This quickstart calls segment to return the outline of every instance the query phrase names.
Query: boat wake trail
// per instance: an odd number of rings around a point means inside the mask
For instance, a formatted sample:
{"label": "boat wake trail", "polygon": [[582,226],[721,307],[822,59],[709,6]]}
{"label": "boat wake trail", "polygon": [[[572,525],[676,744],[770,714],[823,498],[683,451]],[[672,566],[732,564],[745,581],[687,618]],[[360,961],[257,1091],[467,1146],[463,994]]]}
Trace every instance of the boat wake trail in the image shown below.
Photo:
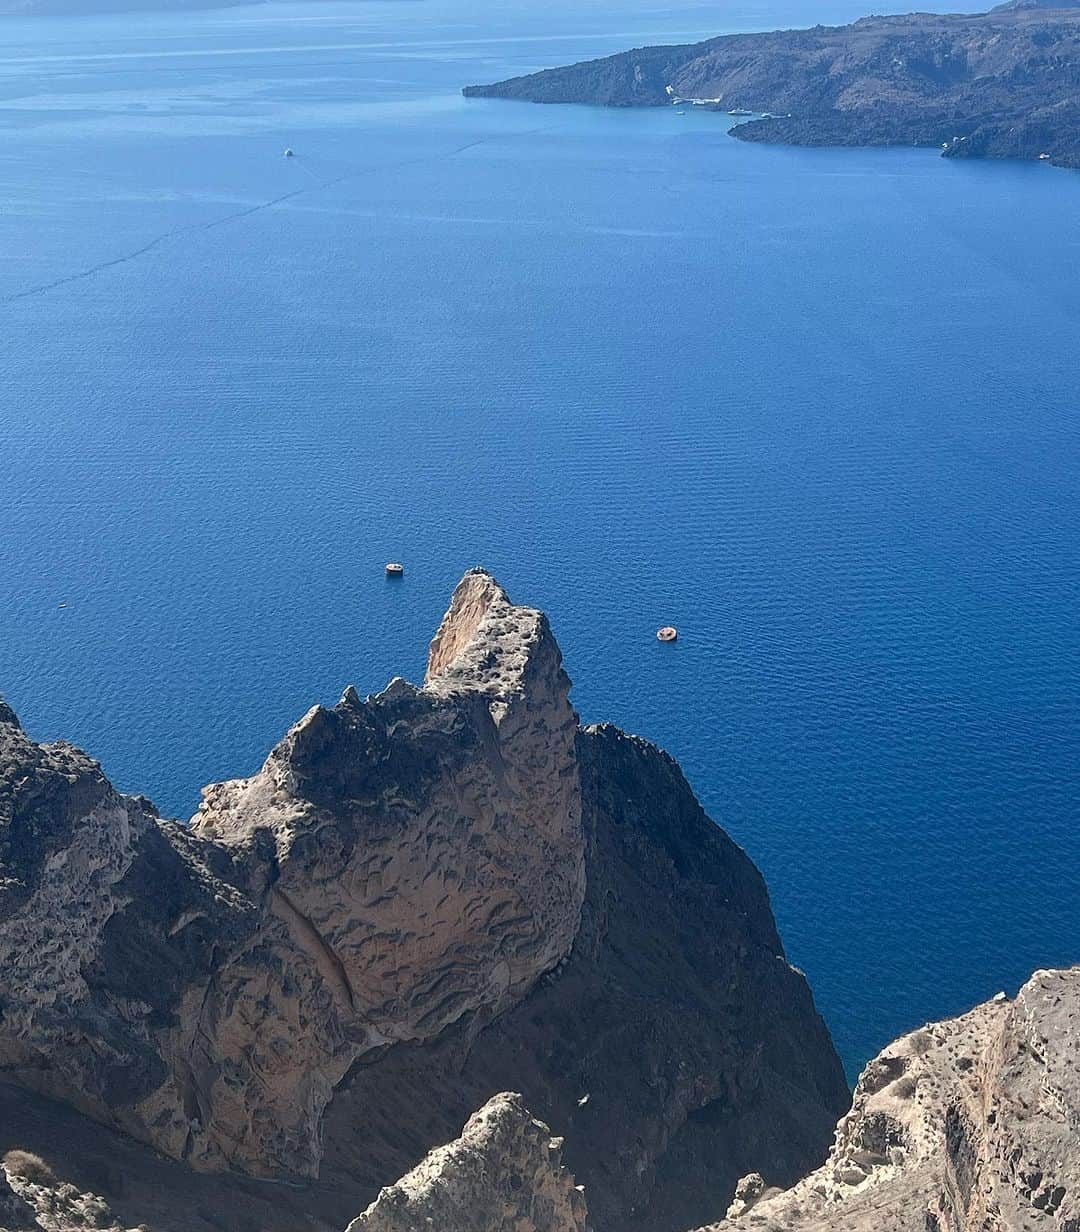
{"label": "boat wake trail", "polygon": [[2,302],[7,303],[42,294],[66,285],[92,276],[111,268],[137,259],[168,240],[181,234],[186,228],[161,234],[132,252],[104,261],[80,271],[4,296]]}
{"label": "boat wake trail", "polygon": [[[430,155],[374,166],[339,164],[348,167],[343,173],[315,182],[232,212],[207,222],[186,225],[160,234],[136,249],[69,274],[0,297],[0,303],[11,303],[24,299],[42,295],[73,283],[92,278],[105,271],[135,261],[170,241],[188,235],[209,231],[237,222],[305,195],[328,189],[336,185],[361,176],[454,158],[474,148],[507,136],[526,137],[546,130],[536,129],[514,134],[502,134],[493,138],[479,138],[436,155]],[[313,175],[317,175],[298,158],[294,162]]]}

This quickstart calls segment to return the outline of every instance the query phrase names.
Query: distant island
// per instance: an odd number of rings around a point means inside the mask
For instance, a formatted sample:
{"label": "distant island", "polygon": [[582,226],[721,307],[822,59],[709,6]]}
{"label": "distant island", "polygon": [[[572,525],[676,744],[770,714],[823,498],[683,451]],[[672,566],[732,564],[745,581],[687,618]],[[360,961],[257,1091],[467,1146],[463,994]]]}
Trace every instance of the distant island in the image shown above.
{"label": "distant island", "polygon": [[913,145],[939,147],[945,156],[1038,159],[1080,169],[1080,0],[1014,0],[985,14],[873,16],[842,26],[723,36],[695,44],[647,47],[487,85],[465,87],[465,96],[624,107],[695,105],[748,117],[731,130],[739,140],[812,146]]}

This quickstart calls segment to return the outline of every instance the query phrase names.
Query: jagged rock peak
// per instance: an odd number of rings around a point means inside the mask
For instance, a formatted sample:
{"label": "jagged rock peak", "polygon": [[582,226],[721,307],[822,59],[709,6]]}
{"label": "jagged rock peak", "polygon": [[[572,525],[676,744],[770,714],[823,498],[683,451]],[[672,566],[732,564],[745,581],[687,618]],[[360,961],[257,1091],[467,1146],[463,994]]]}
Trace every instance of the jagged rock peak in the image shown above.
{"label": "jagged rock peak", "polygon": [[370,1049],[399,1041],[426,1041],[464,1016],[497,1013],[516,1002],[569,952],[578,929],[585,885],[580,785],[575,746],[577,721],[559,651],[543,616],[534,609],[515,606],[490,575],[472,570],[458,586],[434,644],[436,671],[422,689],[396,678],[385,691],[363,701],[351,685],[334,708],[314,707],[285,736],[255,776],[209,787],[192,826],[198,835],[246,853],[252,886],[287,930],[288,942],[318,973],[338,1016],[324,1065],[319,1110],[353,1059]]}
{"label": "jagged rock peak", "polygon": [[510,749],[520,734],[537,734],[544,726],[570,741],[578,719],[569,701],[570,681],[563,668],[561,654],[545,615],[537,609],[513,604],[498,582],[482,568],[472,568],[461,579],[431,645],[424,687],[419,688],[396,676],[384,690],[363,702],[354,685],[348,685],[336,707],[313,706],[272,750],[261,771],[251,778],[212,785],[204,789],[204,801],[192,823],[197,830],[223,842],[246,842],[257,829],[274,829],[280,848],[288,849],[295,829],[312,809],[343,794],[362,801],[379,787],[385,748],[375,742],[373,728],[403,719],[410,722],[458,713],[451,705],[467,710],[469,696],[481,700],[498,730],[515,713],[521,721],[498,733],[499,743]]}
{"label": "jagged rock peak", "polygon": [[493,607],[504,608],[510,604],[505,592],[488,572],[478,567],[467,571],[453,592],[449,606],[429,647],[426,681],[439,676],[462,654],[477,637],[480,626]]}
{"label": "jagged rock peak", "polygon": [[[551,688],[568,693],[571,684],[562,669],[561,655],[545,615],[540,610],[512,604],[504,590],[488,572],[477,567],[467,572],[454,591],[450,605],[430,646],[424,688],[439,694],[463,690],[478,690],[502,700],[532,689],[546,674]],[[505,711],[505,706],[493,704],[493,713],[498,722]]]}
{"label": "jagged rock peak", "polygon": [[[143,799],[117,794],[94,761],[67,744],[37,745],[14,724],[0,723],[0,1074],[17,1089],[54,1099],[173,1159],[182,1196],[192,1175],[234,1170],[260,1177],[320,1177],[290,1232],[322,1232],[344,1223],[435,1144],[448,1141],[495,1090],[521,1089],[535,1113],[567,1133],[566,1159],[590,1191],[591,1217],[600,1232],[675,1232],[710,1218],[752,1168],[786,1185],[824,1158],[832,1126],[849,1098],[838,1060],[802,976],[785,962],[762,879],[747,856],[705,815],[673,759],[611,727],[579,729],[558,647],[541,612],[514,605],[490,575],[475,570],[462,579],[434,643],[425,685],[398,680],[366,700],[350,685],[334,707],[316,706],[284,736],[256,775],[211,786],[190,828],[159,818]],[[210,1185],[203,1223],[155,1215],[164,1232],[210,1232],[229,1203]],[[280,1198],[269,1197],[249,1223],[281,1229]],[[87,1187],[121,1210],[122,1197],[89,1169]],[[51,1136],[21,1137],[9,1145],[39,1149]]]}
{"label": "jagged rock peak", "polygon": [[0,726],[9,726],[21,730],[21,726],[15,712],[4,700],[0,695]]}
{"label": "jagged rock peak", "polygon": [[458,1140],[435,1150],[394,1186],[383,1189],[374,1203],[349,1226],[348,1232],[542,1232],[587,1232],[585,1196],[561,1161],[562,1139],[552,1138],[550,1128],[527,1112],[520,1094],[497,1094],[470,1118]]}

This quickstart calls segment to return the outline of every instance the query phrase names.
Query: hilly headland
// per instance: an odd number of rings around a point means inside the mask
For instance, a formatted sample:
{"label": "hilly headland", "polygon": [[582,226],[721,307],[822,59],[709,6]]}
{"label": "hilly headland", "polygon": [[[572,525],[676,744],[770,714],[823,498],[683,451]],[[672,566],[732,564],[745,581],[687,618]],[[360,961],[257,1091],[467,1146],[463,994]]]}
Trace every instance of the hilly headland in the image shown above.
{"label": "hilly headland", "polygon": [[622,107],[700,106],[746,117],[731,130],[738,140],[814,146],[924,146],[940,148],[948,158],[1030,158],[1080,168],[1080,7],[1075,0],[1052,7],[1027,0],[975,15],[914,14],[866,17],[849,25],[723,36],[692,44],[646,47],[486,85],[465,87],[465,96]]}

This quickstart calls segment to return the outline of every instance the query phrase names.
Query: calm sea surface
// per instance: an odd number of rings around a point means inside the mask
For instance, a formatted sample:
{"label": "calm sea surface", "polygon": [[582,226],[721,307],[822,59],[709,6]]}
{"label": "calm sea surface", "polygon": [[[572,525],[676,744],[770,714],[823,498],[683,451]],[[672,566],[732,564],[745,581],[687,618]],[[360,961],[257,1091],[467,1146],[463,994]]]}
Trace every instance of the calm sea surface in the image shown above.
{"label": "calm sea surface", "polygon": [[[764,868],[792,960],[806,969],[850,1070],[899,1032],[1019,984],[1034,967],[1080,961],[1080,176],[1034,165],[948,163],[925,151],[807,151],[737,144],[716,115],[553,108],[460,99],[459,86],[645,43],[858,15],[860,3],[538,3],[348,0],[173,15],[2,21],[0,42],[0,685],[35,738],[67,737],[94,751],[121,789],[150,793],[169,814],[190,815],[203,782],[253,771],[276,738],[313,702],[422,673],[426,643],[462,570],[483,562],[520,598],[550,611],[585,720],[610,719],[673,750],[707,806]],[[386,584],[382,563],[405,560],[405,582]],[[681,628],[674,647],[655,643],[657,625]]]}

